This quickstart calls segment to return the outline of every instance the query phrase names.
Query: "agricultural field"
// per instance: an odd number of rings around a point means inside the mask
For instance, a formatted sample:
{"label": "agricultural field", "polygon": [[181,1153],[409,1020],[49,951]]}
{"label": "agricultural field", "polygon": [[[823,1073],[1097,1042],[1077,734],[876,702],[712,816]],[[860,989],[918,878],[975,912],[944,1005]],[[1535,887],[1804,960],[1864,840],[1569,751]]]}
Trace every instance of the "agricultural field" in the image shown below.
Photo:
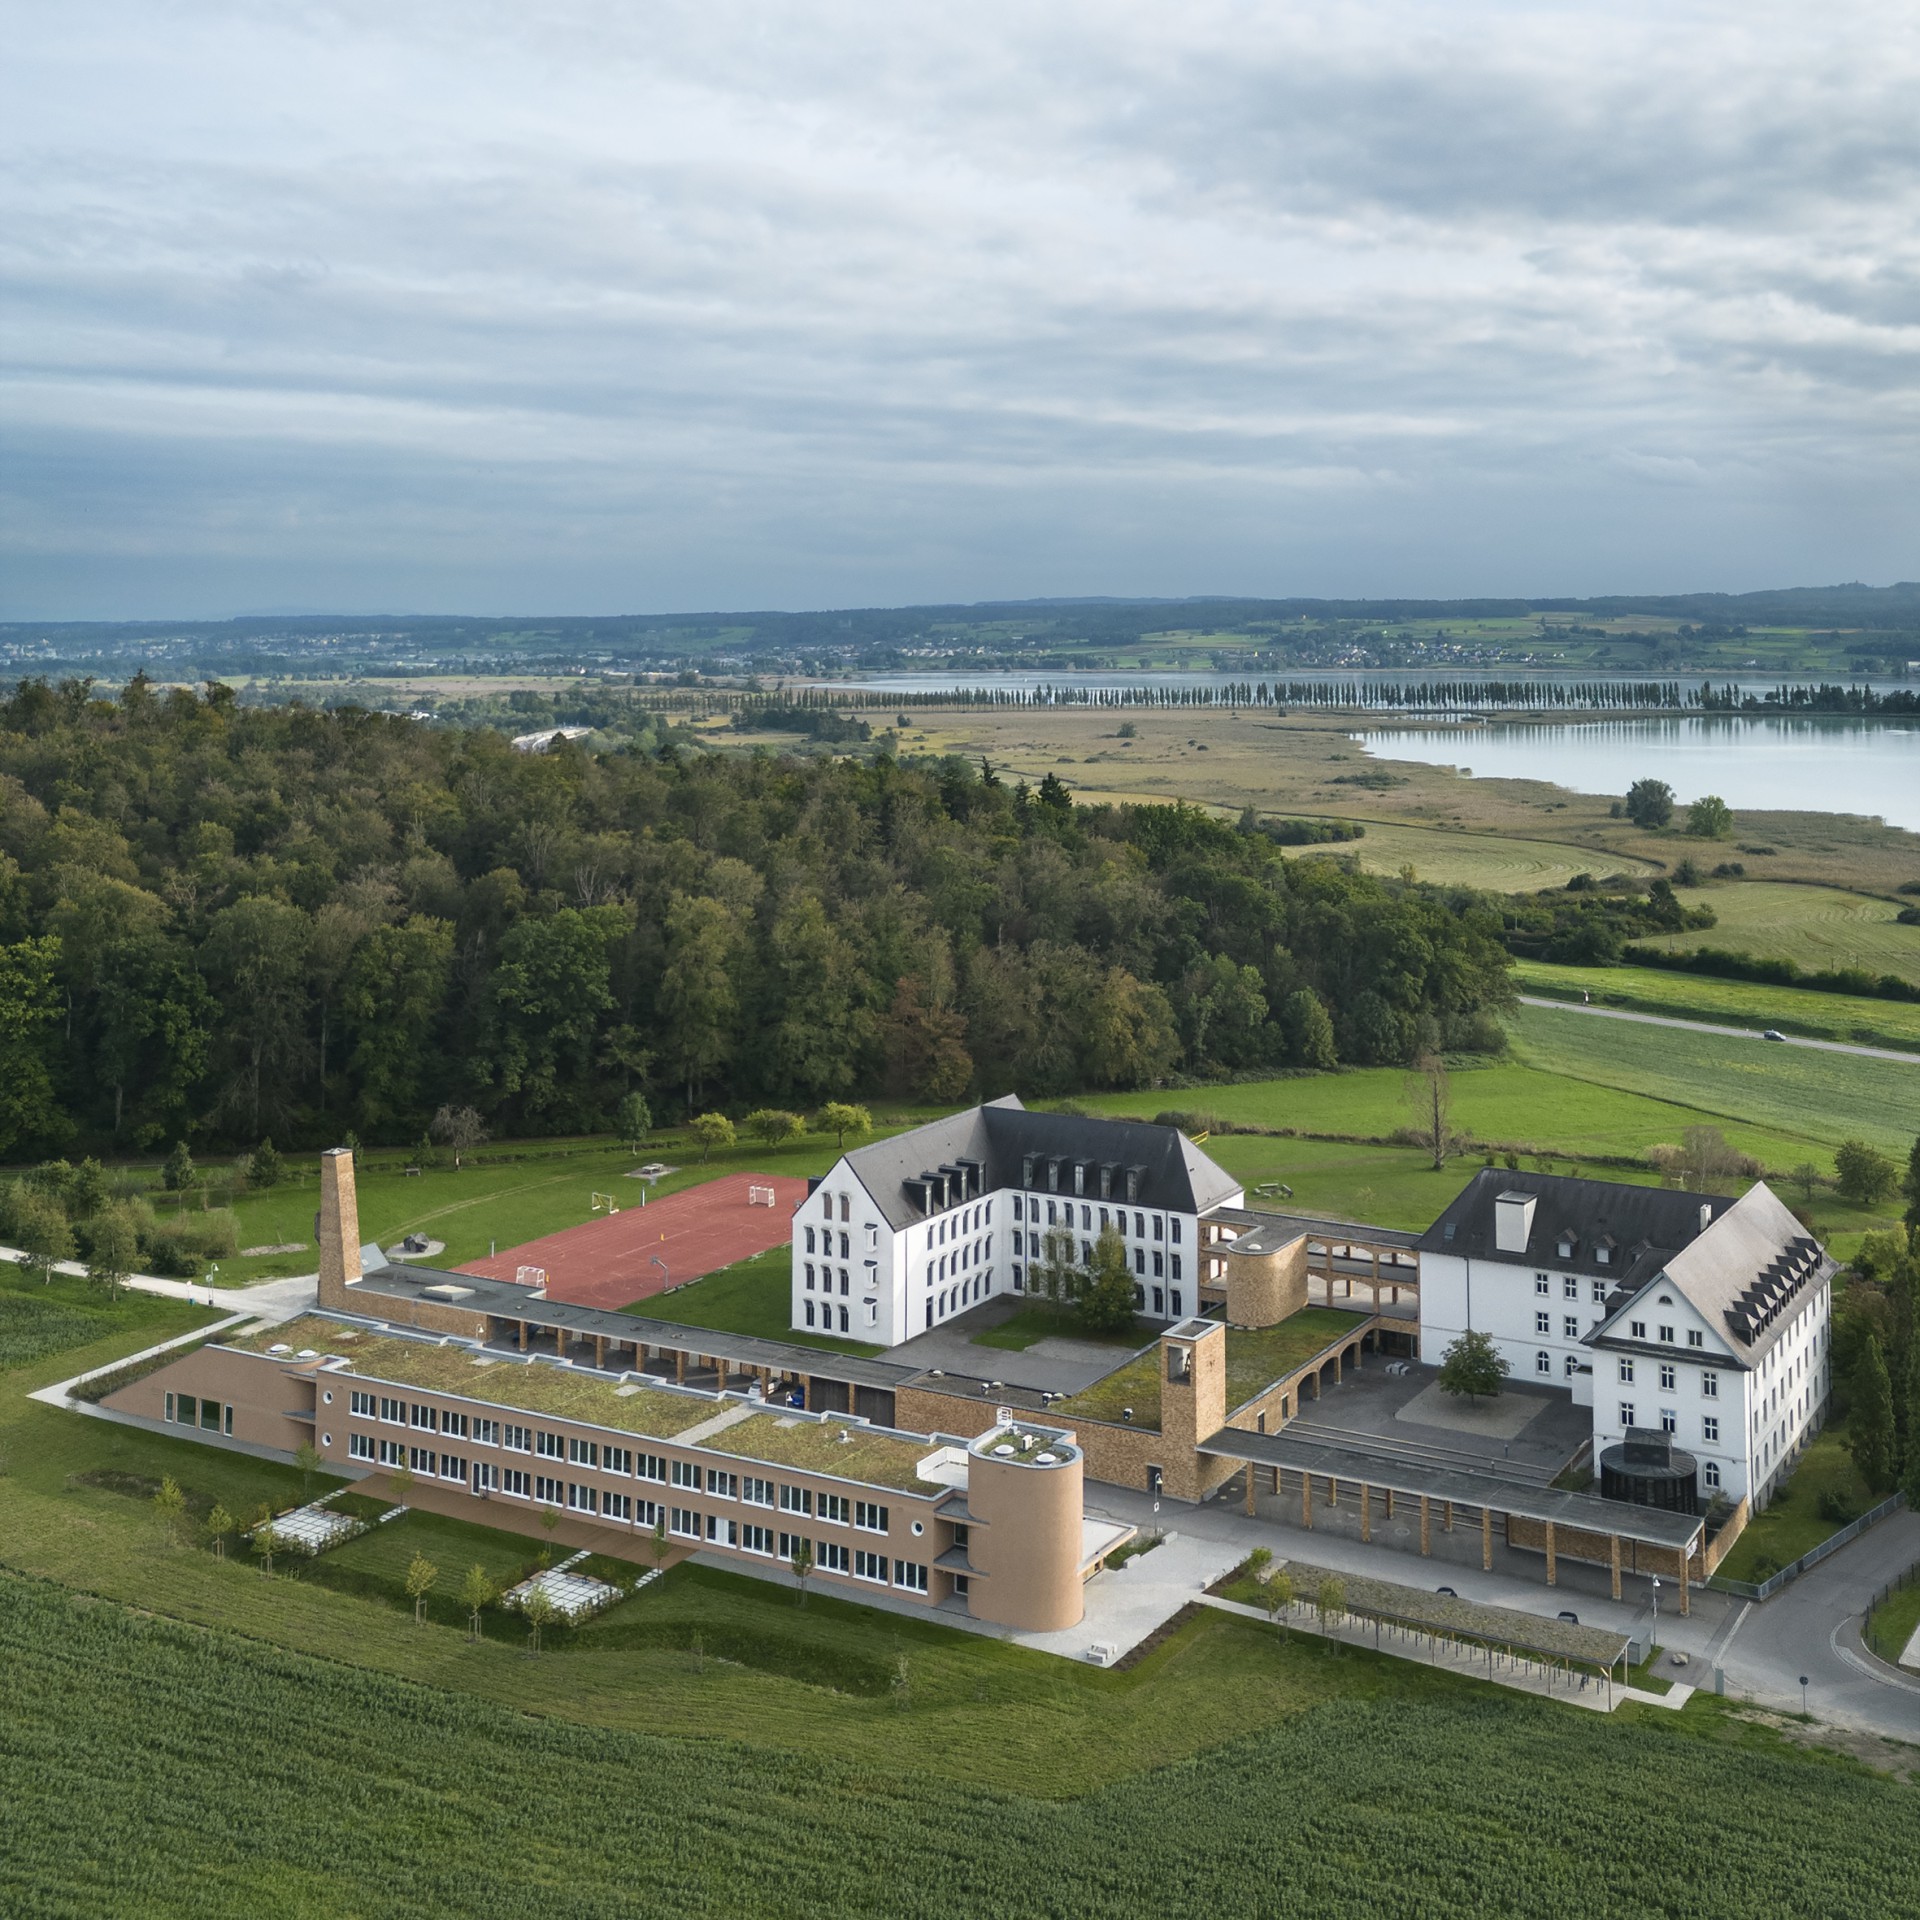
{"label": "agricultural field", "polygon": [[1376,821],[1368,823],[1361,841],[1292,849],[1295,857],[1352,857],[1365,871],[1395,875],[1410,867],[1417,879],[1435,884],[1465,886],[1494,892],[1521,893],[1563,887],[1576,873],[1652,877],[1660,868],[1646,860],[1563,842],[1517,836],[1444,830]]}
{"label": "agricultural field", "polygon": [[1647,967],[1579,967],[1524,960],[1516,962],[1512,978],[1521,992],[1578,1002],[1584,992],[1597,1004],[1761,1031],[1771,1027],[1804,1036],[1920,1051],[1920,1004],[1765,985]]}
{"label": "agricultural field", "polygon": [[1706,888],[1677,890],[1684,904],[1709,906],[1717,917],[1717,926],[1705,932],[1650,936],[1637,944],[1678,953],[1712,947],[1769,960],[1790,960],[1808,971],[1862,969],[1877,975],[1892,974],[1920,986],[1920,926],[1899,924],[1896,917],[1904,901],[1822,887],[1746,881]]}
{"label": "agricultural field", "polygon": [[[893,1768],[869,1747],[822,1738],[806,1752],[576,1724],[383,1675],[7,1578],[0,1590],[0,1650],[10,1678],[0,1761],[0,1899],[12,1912],[231,1915],[349,1912],[376,1917],[471,1911],[481,1887],[489,1914],[547,1920],[562,1883],[569,1914],[723,1915],[785,1910],[800,1885],[813,1915],[1219,1915],[1267,1911],[1276,1885],[1317,1915],[1422,1916],[1619,1913],[1620,1835],[1631,1833],[1634,1901],[1641,1912],[1689,1913],[1709,1884],[1716,1916],[1920,1912],[1920,1799],[1850,1762],[1793,1753],[1706,1711],[1689,1727],[1591,1718],[1395,1664],[1393,1697],[1379,1697],[1383,1661],[1234,1620],[1230,1655],[1258,1697],[1276,1676],[1297,1677],[1301,1695],[1275,1720],[1225,1690],[1210,1701],[1211,1748],[1183,1767],[1146,1766],[1093,1791],[1066,1786],[1057,1768],[1012,1757],[966,1783]],[[937,1752],[939,1710],[921,1700],[909,1656],[906,1687],[858,1703],[870,1719]],[[1088,1674],[1098,1689],[1143,1709],[1192,1640],[1125,1674]],[[698,1693],[766,1686],[755,1671],[681,1650],[671,1656]],[[532,1674],[566,1660],[463,1647],[448,1628],[404,1628],[450,1663],[469,1652]],[[984,1695],[976,1712],[998,1725],[1046,1718],[1043,1708]],[[555,1835],[554,1806],[594,1809]],[[1392,1793],[1380,1793],[1382,1753],[1392,1754]]]}

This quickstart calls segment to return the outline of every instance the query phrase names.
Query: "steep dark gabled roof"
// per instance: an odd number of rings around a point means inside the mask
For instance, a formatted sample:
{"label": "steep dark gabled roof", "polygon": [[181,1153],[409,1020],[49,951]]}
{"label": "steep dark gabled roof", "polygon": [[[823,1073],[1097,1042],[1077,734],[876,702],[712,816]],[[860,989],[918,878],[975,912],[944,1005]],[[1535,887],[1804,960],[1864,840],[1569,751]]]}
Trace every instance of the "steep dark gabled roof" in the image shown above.
{"label": "steep dark gabled roof", "polygon": [[[1028,1184],[1022,1177],[1031,1158],[1034,1188],[1097,1202],[1099,1168],[1114,1168],[1109,1199],[1163,1211],[1198,1213],[1238,1195],[1240,1184],[1173,1128],[1140,1121],[1030,1112],[1012,1095],[849,1152],[846,1162],[893,1228],[904,1228],[970,1196]],[[1088,1168],[1085,1192],[1074,1196],[1071,1168],[1077,1163]],[[1049,1188],[1047,1166],[1061,1162],[1058,1189]],[[1126,1174],[1135,1172],[1134,1193],[1127,1194]],[[936,1184],[931,1194],[920,1183],[930,1175]]]}
{"label": "steep dark gabled roof", "polygon": [[[1733,1199],[1647,1186],[1507,1169],[1482,1169],[1419,1241],[1421,1252],[1529,1263],[1621,1281],[1650,1276],[1665,1259],[1700,1236],[1703,1206],[1715,1222],[1735,1205]],[[1496,1245],[1495,1212],[1497,1197],[1509,1193],[1529,1194],[1536,1201],[1528,1247],[1521,1252],[1501,1252]],[[1572,1253],[1563,1257],[1558,1249],[1565,1233],[1573,1235]],[[1613,1258],[1603,1263],[1595,1258],[1596,1247],[1607,1245]]]}

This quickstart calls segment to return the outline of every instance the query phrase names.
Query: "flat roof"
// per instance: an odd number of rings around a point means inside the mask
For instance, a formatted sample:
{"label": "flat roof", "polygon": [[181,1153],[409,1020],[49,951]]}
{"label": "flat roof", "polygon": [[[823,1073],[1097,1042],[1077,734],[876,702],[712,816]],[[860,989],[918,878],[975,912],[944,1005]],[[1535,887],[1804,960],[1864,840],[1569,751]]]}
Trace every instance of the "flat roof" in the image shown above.
{"label": "flat roof", "polygon": [[453,1303],[463,1309],[579,1335],[630,1341],[738,1362],[742,1369],[763,1367],[782,1373],[817,1376],[892,1391],[919,1370],[893,1363],[762,1338],[532,1297],[527,1287],[461,1271],[392,1263],[366,1272],[348,1294],[369,1296],[369,1313],[378,1316],[372,1301],[382,1297],[431,1301],[430,1289],[452,1285],[467,1290],[467,1296]]}
{"label": "flat roof", "polygon": [[1356,1241],[1417,1251],[1424,1235],[1420,1232],[1372,1226],[1356,1222],[1272,1210],[1222,1205],[1209,1209],[1204,1219],[1239,1226],[1245,1232],[1262,1229],[1262,1237],[1274,1245],[1283,1244],[1285,1237],[1301,1237],[1345,1243]]}
{"label": "flat roof", "polygon": [[1408,1496],[1420,1496],[1499,1511],[1673,1551],[1690,1550],[1704,1530],[1701,1517],[1673,1513],[1582,1493],[1522,1483],[1491,1474],[1437,1468],[1280,1433],[1265,1435],[1228,1428],[1200,1443],[1200,1453],[1358,1483]]}

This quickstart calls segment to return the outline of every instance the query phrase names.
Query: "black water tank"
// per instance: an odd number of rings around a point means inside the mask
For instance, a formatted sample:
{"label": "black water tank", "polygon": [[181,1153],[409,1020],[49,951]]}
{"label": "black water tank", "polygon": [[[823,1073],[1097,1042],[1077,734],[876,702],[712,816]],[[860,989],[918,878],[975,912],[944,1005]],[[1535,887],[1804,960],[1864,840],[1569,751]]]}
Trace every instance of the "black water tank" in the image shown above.
{"label": "black water tank", "polygon": [[1605,1449],[1599,1461],[1602,1497],[1688,1515],[1699,1512],[1697,1466],[1694,1457],[1674,1446],[1670,1435],[1662,1430],[1629,1429],[1623,1442]]}

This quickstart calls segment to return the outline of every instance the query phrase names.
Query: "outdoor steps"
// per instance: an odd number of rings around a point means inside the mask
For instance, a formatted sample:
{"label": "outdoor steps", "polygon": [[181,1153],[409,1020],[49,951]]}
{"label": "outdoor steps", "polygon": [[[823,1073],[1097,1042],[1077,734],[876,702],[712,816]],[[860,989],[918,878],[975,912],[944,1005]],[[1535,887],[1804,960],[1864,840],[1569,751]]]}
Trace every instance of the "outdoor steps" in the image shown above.
{"label": "outdoor steps", "polygon": [[1549,1486],[1561,1470],[1478,1451],[1402,1439],[1298,1417],[1279,1431],[1286,1436],[1319,1441],[1378,1459],[1411,1463],[1418,1462],[1538,1486]]}

